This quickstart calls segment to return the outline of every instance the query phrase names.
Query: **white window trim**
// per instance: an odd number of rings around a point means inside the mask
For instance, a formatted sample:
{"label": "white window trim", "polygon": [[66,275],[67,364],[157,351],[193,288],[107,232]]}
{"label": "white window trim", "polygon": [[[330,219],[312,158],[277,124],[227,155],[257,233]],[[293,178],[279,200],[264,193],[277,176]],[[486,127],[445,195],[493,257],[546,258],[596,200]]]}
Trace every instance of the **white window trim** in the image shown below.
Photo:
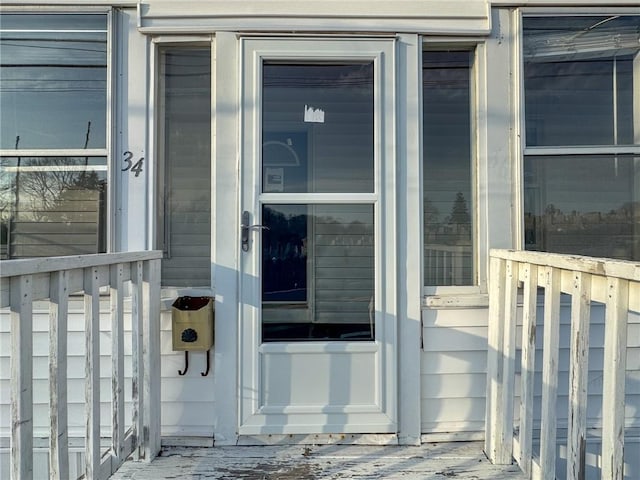
{"label": "white window trim", "polygon": [[[471,142],[471,166],[472,218],[473,266],[474,284],[457,286],[436,286],[424,284],[424,224],[421,229],[421,281],[424,306],[437,306],[431,299],[435,297],[444,296],[448,298],[474,296],[486,292],[486,284],[483,280],[486,275],[487,264],[485,256],[481,254],[486,248],[485,238],[487,226],[480,213],[484,202],[480,194],[480,174],[481,152],[485,149],[484,140],[486,135],[487,121],[484,93],[486,84],[484,72],[486,68],[485,49],[484,40],[477,38],[447,37],[423,37],[420,61],[420,70],[422,79],[422,51],[441,51],[446,49],[467,50],[472,53],[472,62],[469,72],[470,76]],[[419,160],[421,165],[420,186],[420,220],[422,225],[423,212],[424,188],[422,171],[424,159],[422,155]],[[420,133],[421,153],[424,148],[424,140],[421,127]],[[420,126],[423,119],[422,98],[420,98]]]}
{"label": "white window trim", "polygon": [[159,244],[160,215],[164,216],[164,204],[160,200],[165,197],[158,190],[160,182],[164,183],[164,153],[159,141],[162,136],[161,132],[162,128],[159,117],[160,109],[160,60],[159,53],[161,48],[174,46],[185,47],[209,47],[211,56],[211,175],[210,183],[211,187],[211,249],[210,258],[211,262],[210,287],[197,286],[189,287],[162,286],[161,293],[164,307],[169,308],[171,302],[178,296],[215,296],[215,262],[216,242],[215,161],[216,155],[215,151],[216,143],[215,139],[216,117],[214,110],[216,77],[216,49],[215,35],[207,34],[156,35],[151,38],[150,69],[151,74],[148,102],[148,115],[150,127],[148,135],[148,157],[156,159],[153,172],[150,172],[148,187],[148,200],[150,207],[150,213],[148,217],[148,249],[155,249]]}

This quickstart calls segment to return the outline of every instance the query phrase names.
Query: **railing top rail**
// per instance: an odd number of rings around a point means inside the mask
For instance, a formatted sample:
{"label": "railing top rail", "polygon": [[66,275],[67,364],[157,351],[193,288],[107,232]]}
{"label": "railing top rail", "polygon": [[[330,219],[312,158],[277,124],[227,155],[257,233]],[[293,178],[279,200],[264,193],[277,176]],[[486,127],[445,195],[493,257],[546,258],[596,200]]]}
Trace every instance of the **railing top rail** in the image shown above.
{"label": "railing top rail", "polygon": [[575,255],[543,252],[501,249],[492,249],[490,252],[490,257],[519,262],[551,267],[566,270],[583,272],[595,275],[617,277],[623,279],[634,281],[640,281],[640,263],[631,261]]}
{"label": "railing top rail", "polygon": [[4,278],[16,276],[51,272],[56,271],[107,265],[122,263],[159,259],[162,258],[162,252],[158,250],[153,250],[149,251],[124,252],[52,257],[46,257],[27,259],[4,260],[0,262],[0,278]]}

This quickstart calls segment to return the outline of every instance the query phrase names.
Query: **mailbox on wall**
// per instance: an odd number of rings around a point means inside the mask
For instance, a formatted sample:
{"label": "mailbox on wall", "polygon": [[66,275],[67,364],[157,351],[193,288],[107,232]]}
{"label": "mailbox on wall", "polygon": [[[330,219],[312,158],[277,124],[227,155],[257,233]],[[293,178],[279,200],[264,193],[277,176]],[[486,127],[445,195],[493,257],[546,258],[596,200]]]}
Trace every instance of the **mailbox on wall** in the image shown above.
{"label": "mailbox on wall", "polygon": [[172,345],[174,351],[207,351],[212,347],[214,339],[214,305],[213,298],[209,297],[197,297],[183,296],[177,298],[172,305]]}

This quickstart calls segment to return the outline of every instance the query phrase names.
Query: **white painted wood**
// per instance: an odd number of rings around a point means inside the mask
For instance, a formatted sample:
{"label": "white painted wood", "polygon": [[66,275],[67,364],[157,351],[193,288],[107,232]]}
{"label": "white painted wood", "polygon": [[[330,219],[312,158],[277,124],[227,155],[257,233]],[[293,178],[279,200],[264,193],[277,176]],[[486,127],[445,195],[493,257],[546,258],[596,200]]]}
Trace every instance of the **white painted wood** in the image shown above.
{"label": "white painted wood", "polygon": [[32,296],[31,292],[32,280],[32,275],[25,275],[11,279],[11,411],[11,480],[29,480],[33,478],[33,389],[32,378],[33,374],[32,351]]}
{"label": "white painted wood", "polygon": [[478,135],[477,170],[479,217],[479,256],[488,256],[480,261],[480,270],[483,262],[488,262],[489,248],[512,248],[515,244],[513,205],[511,201],[515,196],[512,186],[514,184],[513,163],[514,154],[508,146],[513,142],[511,121],[513,104],[512,59],[512,47],[509,42],[505,42],[504,38],[515,38],[516,33],[512,31],[511,20],[511,12],[507,9],[492,9],[491,14],[492,31],[485,43],[478,48],[478,59],[482,75],[478,79],[485,88],[479,91],[478,117],[479,125]]}
{"label": "white painted wood", "polygon": [[159,453],[161,444],[160,439],[160,381],[161,377],[160,370],[160,327],[159,323],[160,313],[160,259],[146,261],[143,270],[143,302],[144,308],[142,321],[143,331],[143,370],[144,410],[143,415],[145,432],[143,432],[145,449],[145,460],[150,461]]}
{"label": "white painted wood", "polygon": [[145,33],[198,33],[233,30],[250,31],[377,31],[459,34],[486,34],[490,31],[489,14],[489,4],[487,0],[424,0],[399,0],[392,2],[381,0],[358,0],[347,2],[336,0],[325,0],[321,2],[286,0],[246,1],[241,3],[216,0],[207,3],[195,2],[185,2],[179,9],[171,1],[154,0],[140,4],[140,30]]}
{"label": "white painted wood", "polygon": [[68,277],[66,271],[59,271],[51,274],[51,285],[49,318],[50,322],[49,340],[50,344],[49,353],[49,381],[50,397],[49,401],[50,413],[49,451],[49,475],[52,480],[67,480],[69,476],[68,426],[67,387],[67,333],[68,317]]}
{"label": "white painted wood", "polygon": [[398,347],[399,351],[398,380],[399,389],[398,400],[398,443],[403,444],[419,444],[421,440],[421,387],[415,378],[420,378],[421,368],[421,298],[423,271],[422,261],[418,261],[422,247],[422,221],[412,221],[422,218],[422,199],[420,195],[420,181],[422,177],[421,114],[422,73],[421,69],[422,39],[416,35],[403,34],[399,36],[397,44],[398,54],[398,69],[405,73],[398,77],[398,102],[397,129],[399,138],[398,147],[398,192],[398,229],[398,308],[399,328]]}
{"label": "white painted wood", "polygon": [[535,365],[537,314],[537,266],[527,263],[521,269],[524,279],[523,318],[521,348],[521,370],[520,423],[518,439],[520,448],[518,455],[513,454],[524,473],[530,475],[531,471],[533,432],[533,422],[534,412],[533,408]]}
{"label": "white painted wood", "polygon": [[567,480],[581,480],[586,478],[586,444],[587,396],[589,339],[590,299],[591,275],[580,272],[574,272],[574,289],[572,297],[570,345],[571,345],[569,391],[569,418],[567,452]]}
{"label": "white painted wood", "polygon": [[85,474],[87,480],[93,480],[99,478],[99,470],[101,462],[100,439],[100,361],[99,335],[100,331],[99,318],[99,267],[90,267],[85,269],[85,292],[84,296],[85,312],[85,333],[86,337],[85,350],[86,354],[85,361],[85,374],[86,378],[85,389],[85,417],[86,421]]}
{"label": "white painted wood", "polygon": [[143,261],[132,262],[131,289],[132,315],[132,360],[132,426],[134,437],[134,457],[137,459],[144,456],[142,449],[142,443],[144,439],[144,399],[143,378],[145,374],[143,355],[144,351],[143,336]]}
{"label": "white painted wood", "polygon": [[[371,344],[376,352],[370,355],[329,351],[332,342],[302,342],[298,347],[309,351],[278,356],[259,353],[260,317],[260,236],[254,233],[250,250],[240,254],[241,275],[240,356],[240,434],[247,435],[286,433],[380,433],[397,431],[397,365],[396,230],[395,109],[396,47],[394,39],[349,38],[272,38],[268,39],[242,38],[243,109],[242,128],[241,210],[250,210],[253,219],[259,219],[262,203],[308,202],[314,204],[346,203],[375,204],[375,300],[376,342]],[[259,194],[260,131],[261,109],[261,62],[266,58],[308,62],[347,59],[351,61],[365,60],[374,62],[376,92],[374,102],[376,142],[374,148],[376,186],[373,194]],[[349,383],[359,384],[360,379],[370,379],[373,385],[361,391],[368,393],[366,400]],[[324,388],[320,401],[313,403],[305,394],[306,389],[319,392],[318,387]],[[331,367],[332,375],[326,377],[326,369],[310,369],[309,358],[314,358],[316,364]],[[279,401],[269,403],[269,393],[281,390]],[[314,385],[310,384],[310,375],[320,375],[324,381]],[[324,351],[318,354],[313,351],[319,347]],[[330,413],[322,414],[322,407]]]}
{"label": "white painted wood", "polygon": [[502,431],[498,433],[501,437],[500,443],[504,445],[503,459],[505,464],[510,463],[513,455],[512,448],[514,432],[513,428],[514,408],[515,372],[516,337],[516,326],[517,310],[518,264],[512,261],[507,261],[505,276],[505,305],[504,309],[505,317],[503,344],[502,350],[503,360],[503,384],[501,404],[501,410],[503,418]]}
{"label": "white painted wood", "polygon": [[458,309],[465,309],[483,307],[489,307],[489,294],[450,294],[448,295],[431,295],[426,297],[425,302],[425,306],[432,308],[443,309],[447,308]]}
{"label": "white painted wood", "polygon": [[508,260],[512,260],[520,262],[529,262],[544,266],[552,267],[564,270],[588,273],[595,275],[617,277],[628,280],[640,281],[640,263],[636,262],[602,258],[598,258],[531,251],[501,250],[496,249],[491,251],[491,255],[495,256]]}
{"label": "white painted wood", "polygon": [[602,477],[614,480],[620,480],[624,479],[623,462],[625,422],[625,384],[627,336],[628,302],[629,294],[628,281],[617,278],[608,278],[608,285],[609,294],[606,306],[606,317],[603,390],[603,412],[602,429]]}
{"label": "white painted wood", "polygon": [[[60,479],[76,475],[75,465],[69,463],[69,445],[72,435],[81,435],[85,444],[81,469],[87,470],[87,478],[106,478],[118,467],[119,461],[114,452],[119,451],[123,460],[134,448],[132,430],[124,432],[124,339],[123,280],[130,278],[132,269],[129,264],[115,264],[111,268],[107,265],[13,277],[7,277],[7,281],[18,286],[12,292],[21,303],[14,316],[22,316],[14,333],[24,329],[24,338],[29,344],[29,349],[15,348],[12,354],[12,369],[18,369],[22,378],[29,376],[28,388],[21,388],[25,402],[15,401],[11,416],[23,419],[13,423],[18,427],[13,438],[19,440],[25,429],[30,429],[28,449],[13,448],[12,468],[16,470],[15,478],[28,478],[46,475],[51,478]],[[105,423],[101,432],[100,409],[108,408],[110,402],[100,402],[100,386],[107,389],[108,379],[100,380],[99,361],[108,361],[112,354],[120,359],[113,359],[113,420],[117,425],[112,436],[108,414],[104,415]],[[154,324],[159,330],[159,291],[158,266],[159,260],[155,260],[155,273],[148,276],[156,280],[149,283],[147,296],[158,307],[150,309],[150,315],[155,316]],[[113,325],[105,322],[103,332],[111,331],[113,352],[99,352],[101,306],[106,319],[108,313],[114,317]],[[49,462],[39,460],[35,466],[31,445],[34,434],[48,442]],[[112,300],[100,302],[100,285],[111,285]],[[29,351],[23,366],[15,367],[16,351]],[[84,291],[84,300],[69,302],[69,293],[75,290]],[[47,397],[34,397],[33,391],[42,391],[43,386],[49,390]],[[40,366],[38,376],[32,380],[33,364],[36,360]],[[159,403],[155,406],[156,432],[159,432]],[[84,405],[87,437],[82,422],[82,405]],[[139,261],[141,279],[138,283],[141,287],[144,262]],[[34,412],[39,423],[38,432],[34,431]],[[76,366],[81,369],[84,362],[84,377],[79,377]],[[114,447],[109,440],[101,443],[101,438],[113,436]],[[32,303],[36,295],[49,300]],[[156,354],[155,363],[159,372],[160,356]],[[23,404],[30,412],[18,413]],[[160,382],[158,373],[154,381],[158,389]],[[67,322],[71,307],[73,323]],[[24,340],[11,343],[24,347]],[[82,378],[85,384],[84,393],[80,388]],[[10,361],[8,357],[0,356],[0,361]],[[18,387],[22,384],[19,379],[12,384]],[[84,339],[85,349],[77,348]],[[159,339],[157,335],[154,341],[159,347]],[[72,349],[67,348],[67,336]],[[35,296],[31,286],[37,287]],[[76,424],[69,430],[68,423]],[[129,258],[140,257],[134,253]],[[67,379],[68,369],[72,376]]]}
{"label": "white painted wood", "polygon": [[490,460],[496,464],[511,463],[510,455],[506,454],[507,448],[503,442],[502,436],[504,419],[500,413],[503,411],[501,403],[503,399],[503,383],[504,365],[503,355],[505,320],[505,294],[506,262],[496,257],[491,257],[489,275],[489,315],[488,338],[487,367],[486,420],[485,452]]}
{"label": "white painted wood", "polygon": [[2,268],[0,271],[0,277],[11,277],[21,275],[44,273],[60,270],[66,270],[109,265],[116,263],[132,262],[138,260],[144,261],[145,260],[158,259],[162,257],[162,252],[152,250],[149,251],[117,253],[82,255],[78,256],[48,257],[28,259],[7,260],[2,262]]}
{"label": "white painted wood", "polygon": [[114,456],[115,470],[125,460],[124,441],[125,424],[124,375],[124,322],[123,301],[124,291],[123,284],[124,268],[122,264],[110,265],[111,284],[110,289],[110,307],[112,347],[111,351],[112,369],[112,389],[111,449]]}
{"label": "white painted wood", "polygon": [[370,446],[337,444],[317,445],[275,445],[204,448],[168,448],[150,465],[128,461],[113,478],[119,480],[134,478],[141,480],[161,480],[167,478],[191,478],[204,477],[214,480],[228,478],[246,478],[250,476],[300,479],[307,478],[359,478],[376,479],[421,478],[425,479],[452,478],[487,480],[521,480],[525,478],[515,465],[503,466],[492,465],[482,454],[481,442],[454,442],[413,446],[375,445]]}
{"label": "white painted wood", "polygon": [[[153,84],[149,78],[151,70],[148,59],[150,55],[148,40],[137,31],[138,16],[136,9],[124,8],[114,10],[116,56],[113,68],[115,89],[117,93],[114,97],[114,121],[117,126],[114,130],[114,148],[112,154],[112,190],[116,192],[114,215],[116,228],[113,229],[115,251],[132,251],[156,248],[152,241],[154,229],[152,210],[144,206],[154,204],[156,165],[151,144],[154,140],[149,131],[151,126],[145,108],[153,94]],[[144,158],[142,174],[132,176],[130,171],[123,171],[120,167],[125,151],[131,151],[135,159]]]}
{"label": "white painted wood", "polygon": [[214,387],[216,394],[216,408],[212,411],[216,445],[232,445],[236,443],[238,416],[238,335],[239,303],[238,284],[240,229],[240,210],[238,202],[239,182],[238,128],[239,124],[238,85],[239,41],[234,33],[218,32],[212,47],[212,91],[214,118],[212,183],[215,187],[212,193],[212,250],[213,284],[215,291],[215,344],[213,354]]}
{"label": "white painted wood", "polygon": [[542,403],[540,445],[540,464],[546,478],[554,478],[556,465],[556,423],[557,417],[556,404],[558,385],[559,325],[560,292],[559,285],[560,279],[558,271],[551,267],[545,267],[545,283],[543,341],[543,368]]}

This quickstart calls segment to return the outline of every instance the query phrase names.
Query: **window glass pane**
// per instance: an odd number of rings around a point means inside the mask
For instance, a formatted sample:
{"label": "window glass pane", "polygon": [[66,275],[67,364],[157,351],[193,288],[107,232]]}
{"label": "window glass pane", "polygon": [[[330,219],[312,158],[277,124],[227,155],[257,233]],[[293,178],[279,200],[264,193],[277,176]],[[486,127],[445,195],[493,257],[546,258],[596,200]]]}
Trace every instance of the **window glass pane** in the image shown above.
{"label": "window glass pane", "polygon": [[107,40],[106,15],[20,15],[3,14],[0,29],[0,122],[2,126],[0,138],[0,149],[61,149],[106,148],[107,70]]}
{"label": "window glass pane", "polygon": [[374,340],[374,211],[372,205],[264,205],[261,223],[269,228],[262,232],[262,333],[264,342],[281,341]]}
{"label": "window glass pane", "polygon": [[633,94],[634,90],[633,67],[634,58],[640,51],[640,16],[615,17],[527,17],[523,18],[525,108],[526,122],[526,142],[528,146],[593,145],[620,145],[633,143]]}
{"label": "window glass pane", "polygon": [[164,50],[161,55],[161,114],[161,138],[164,162],[160,189],[160,211],[164,210],[164,215],[158,220],[163,229],[159,234],[165,255],[162,265],[162,284],[166,286],[209,286],[211,282],[211,67],[209,48],[197,48],[189,49],[176,47]]}
{"label": "window glass pane", "polygon": [[266,63],[263,67],[263,192],[373,192],[374,176],[374,95],[373,62],[345,64],[298,64]]}
{"label": "window glass pane", "polygon": [[471,88],[470,75],[472,52],[467,51],[455,52],[424,51],[423,56],[423,131],[424,158],[423,162],[424,208],[424,281],[426,285],[474,285],[473,238],[473,211],[471,121]]}
{"label": "window glass pane", "polygon": [[0,189],[0,258],[11,258],[87,254],[104,252],[106,244],[107,190],[107,165],[105,157],[27,157],[1,158]]}
{"label": "window glass pane", "polygon": [[640,260],[640,165],[640,157],[617,155],[596,155],[572,156],[566,155],[525,158],[525,245],[527,249],[534,250],[634,260]]}

